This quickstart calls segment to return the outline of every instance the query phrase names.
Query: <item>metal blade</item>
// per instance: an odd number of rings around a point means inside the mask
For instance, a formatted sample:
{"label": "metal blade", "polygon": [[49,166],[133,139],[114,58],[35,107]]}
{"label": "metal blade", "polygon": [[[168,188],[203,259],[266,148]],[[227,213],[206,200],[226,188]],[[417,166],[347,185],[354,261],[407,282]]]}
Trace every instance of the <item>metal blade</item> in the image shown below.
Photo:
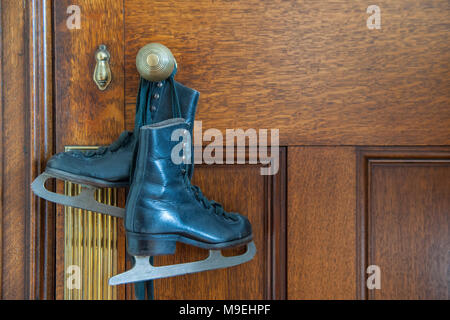
{"label": "metal blade", "polygon": [[71,207],[78,208],[101,213],[121,218],[123,218],[125,214],[125,209],[119,207],[108,205],[98,202],[95,198],[95,194],[96,188],[91,186],[82,185],[80,194],[76,196],[68,196],[52,192],[45,188],[45,183],[47,179],[56,178],[50,174],[44,172],[35,179],[31,185],[32,190],[36,195],[49,201]]}
{"label": "metal blade", "polygon": [[130,270],[112,277],[109,280],[109,285],[116,285],[134,282],[144,281],[170,277],[194,273],[211,270],[226,268],[242,264],[252,259],[256,253],[256,248],[253,241],[247,244],[247,249],[245,253],[241,255],[228,257],[223,256],[220,250],[210,250],[209,255],[206,259],[199,261],[187,263],[164,266],[156,267],[151,265],[148,256],[135,256],[135,265]]}

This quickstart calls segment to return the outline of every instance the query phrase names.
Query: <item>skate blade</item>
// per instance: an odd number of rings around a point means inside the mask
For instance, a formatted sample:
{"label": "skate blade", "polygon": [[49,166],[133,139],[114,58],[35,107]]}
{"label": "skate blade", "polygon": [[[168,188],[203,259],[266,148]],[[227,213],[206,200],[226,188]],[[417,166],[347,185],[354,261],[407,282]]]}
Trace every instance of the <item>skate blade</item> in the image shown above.
{"label": "skate blade", "polygon": [[223,256],[220,250],[209,250],[209,256],[205,259],[200,261],[164,266],[156,267],[150,264],[150,260],[148,256],[135,256],[135,264],[130,270],[112,277],[109,280],[109,285],[114,285],[158,279],[212,270],[226,268],[239,265],[252,260],[256,253],[256,248],[253,241],[247,244],[247,249],[245,253],[241,255],[228,257]]}
{"label": "skate blade", "polygon": [[95,212],[98,212],[116,217],[123,218],[125,213],[125,209],[118,207],[104,204],[95,200],[95,194],[96,188],[88,185],[81,185],[81,191],[79,195],[75,196],[67,196],[50,191],[45,188],[45,183],[48,179],[53,178],[60,179],[48,173],[44,172],[35,179],[31,185],[33,192],[38,196],[46,200],[63,205]]}

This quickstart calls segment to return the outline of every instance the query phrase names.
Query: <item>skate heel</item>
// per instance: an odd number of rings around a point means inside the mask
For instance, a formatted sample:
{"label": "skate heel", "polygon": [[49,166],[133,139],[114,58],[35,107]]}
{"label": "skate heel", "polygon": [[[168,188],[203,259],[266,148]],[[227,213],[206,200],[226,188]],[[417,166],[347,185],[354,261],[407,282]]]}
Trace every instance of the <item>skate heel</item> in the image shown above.
{"label": "skate heel", "polygon": [[126,233],[127,241],[127,251],[130,255],[137,256],[150,256],[167,255],[174,254],[176,249],[176,239],[172,236],[159,236],[144,234],[129,232]]}

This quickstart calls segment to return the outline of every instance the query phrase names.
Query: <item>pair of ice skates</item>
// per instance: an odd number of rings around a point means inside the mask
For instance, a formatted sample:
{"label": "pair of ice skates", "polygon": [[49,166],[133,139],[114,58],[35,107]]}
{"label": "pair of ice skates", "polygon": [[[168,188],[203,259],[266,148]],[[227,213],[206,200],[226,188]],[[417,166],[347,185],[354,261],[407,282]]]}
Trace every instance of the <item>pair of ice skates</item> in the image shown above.
{"label": "pair of ice skates", "polygon": [[[108,283],[112,285],[150,280],[234,266],[251,260],[256,252],[252,237],[251,225],[247,218],[239,214],[226,212],[219,203],[207,199],[198,187],[191,185],[193,171],[192,132],[199,93],[174,81],[176,63],[170,51],[160,44],[150,44],[141,49],[137,57],[137,65],[142,77],[137,100],[135,126],[135,131],[122,133],[118,140],[111,145],[92,152],[71,151],[57,154],[50,159],[45,170],[32,184],[32,189],[38,196],[56,203],[124,218],[127,240],[127,252],[135,258],[135,264],[131,270],[112,277]],[[210,254],[205,260],[181,264],[157,267],[150,265],[150,256],[175,254],[176,241],[210,250]],[[103,187],[115,188],[130,186],[125,209],[96,202],[94,196],[96,188]],[[45,189],[45,181],[50,178],[68,180],[81,185],[83,189],[78,196],[68,197]],[[219,250],[247,244],[247,251],[241,256],[223,257]],[[181,143],[180,162],[173,161],[173,149]],[[181,141],[171,141],[174,132],[180,133]]]}

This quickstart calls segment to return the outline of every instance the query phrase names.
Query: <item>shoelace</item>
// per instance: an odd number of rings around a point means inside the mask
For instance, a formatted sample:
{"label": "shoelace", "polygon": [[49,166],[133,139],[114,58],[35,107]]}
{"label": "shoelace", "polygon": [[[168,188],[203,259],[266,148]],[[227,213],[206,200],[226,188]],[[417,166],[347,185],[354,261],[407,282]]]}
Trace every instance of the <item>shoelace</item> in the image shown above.
{"label": "shoelace", "polygon": [[214,209],[213,210],[214,214],[218,215],[230,220],[236,221],[235,216],[225,211],[222,205],[214,200],[210,200],[202,193],[201,189],[197,186],[192,185],[190,180],[185,169],[183,169],[183,173],[185,182],[188,187],[190,187],[191,190],[195,196],[198,201],[208,210]]}
{"label": "shoelace", "polygon": [[[185,164],[185,167],[183,168],[184,178],[187,185],[190,186],[191,190],[194,194],[198,201],[207,209],[213,208],[215,214],[222,216],[228,219],[235,220],[233,215],[226,212],[221,204],[213,200],[206,198],[199,187],[192,185],[190,180],[188,176],[188,164]],[[172,110],[174,118],[178,117],[182,117],[181,112],[177,91],[176,91],[173,77],[169,77],[169,81],[173,89],[172,100]]]}
{"label": "shoelace", "polygon": [[102,155],[108,151],[114,152],[120,149],[120,148],[128,143],[132,137],[133,133],[128,131],[123,131],[125,132],[122,132],[118,139],[108,146],[102,146],[95,150],[84,151],[84,156],[88,157],[92,157],[98,155]]}
{"label": "shoelace", "polygon": [[[191,188],[191,190],[197,199],[205,208],[209,210],[212,208],[215,214],[223,217],[227,219],[235,221],[236,220],[234,216],[224,210],[223,206],[219,203],[213,200],[206,198],[199,187],[192,185],[190,180],[188,176],[188,164],[184,164],[184,166],[182,169],[183,174],[186,185]],[[178,106],[178,116],[181,117],[181,113],[179,104],[178,97],[176,90],[174,90],[174,94],[172,96],[172,106],[174,109],[174,105]],[[171,81],[172,87],[175,88],[173,82],[173,78],[169,78],[169,81]],[[175,116],[175,110],[173,110],[174,118]]]}

